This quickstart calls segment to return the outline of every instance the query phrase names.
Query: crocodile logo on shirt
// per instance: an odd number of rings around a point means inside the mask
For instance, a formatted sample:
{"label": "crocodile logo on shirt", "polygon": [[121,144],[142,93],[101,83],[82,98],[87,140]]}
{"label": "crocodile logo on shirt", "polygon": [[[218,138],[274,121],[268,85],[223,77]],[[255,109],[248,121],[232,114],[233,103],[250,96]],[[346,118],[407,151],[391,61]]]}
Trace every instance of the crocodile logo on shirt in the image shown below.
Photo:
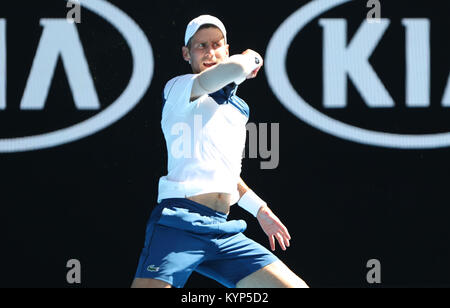
{"label": "crocodile logo on shirt", "polygon": [[154,265],[150,265],[147,267],[147,271],[152,272],[157,272],[159,271],[159,267],[157,267]]}

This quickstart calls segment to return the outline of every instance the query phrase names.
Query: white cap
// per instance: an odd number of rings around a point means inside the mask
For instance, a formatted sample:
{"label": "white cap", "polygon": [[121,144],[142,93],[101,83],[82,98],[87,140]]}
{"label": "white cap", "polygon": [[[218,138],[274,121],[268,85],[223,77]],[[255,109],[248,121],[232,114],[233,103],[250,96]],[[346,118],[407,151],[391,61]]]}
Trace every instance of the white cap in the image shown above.
{"label": "white cap", "polygon": [[194,36],[201,26],[207,24],[211,24],[219,28],[223,34],[225,39],[225,43],[227,40],[227,35],[225,27],[223,23],[217,18],[213,16],[209,15],[201,15],[190,22],[187,27],[185,37],[185,46],[187,46],[190,39]]}

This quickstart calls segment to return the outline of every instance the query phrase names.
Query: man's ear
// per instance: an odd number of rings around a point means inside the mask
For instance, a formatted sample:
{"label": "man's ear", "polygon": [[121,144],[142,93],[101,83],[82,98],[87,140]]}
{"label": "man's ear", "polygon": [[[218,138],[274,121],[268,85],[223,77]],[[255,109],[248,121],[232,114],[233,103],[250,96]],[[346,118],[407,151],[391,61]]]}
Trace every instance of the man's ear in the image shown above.
{"label": "man's ear", "polygon": [[231,55],[229,53],[229,46],[227,43],[226,48],[227,56]]}
{"label": "man's ear", "polygon": [[190,62],[191,59],[189,49],[185,46],[183,46],[182,49],[182,55],[184,60],[188,62]]}

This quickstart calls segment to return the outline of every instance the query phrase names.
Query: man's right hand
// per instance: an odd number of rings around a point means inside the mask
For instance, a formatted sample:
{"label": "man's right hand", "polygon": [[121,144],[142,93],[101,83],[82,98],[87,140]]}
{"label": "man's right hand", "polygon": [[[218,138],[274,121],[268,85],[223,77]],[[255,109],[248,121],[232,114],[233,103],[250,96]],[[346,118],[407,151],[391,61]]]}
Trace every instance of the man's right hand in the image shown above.
{"label": "man's right hand", "polygon": [[247,77],[247,79],[251,79],[255,78],[260,70],[264,63],[264,61],[261,55],[258,53],[250,49],[248,49],[241,54],[246,55],[253,55],[256,57],[254,58],[259,58],[261,62],[259,66],[252,72]]}

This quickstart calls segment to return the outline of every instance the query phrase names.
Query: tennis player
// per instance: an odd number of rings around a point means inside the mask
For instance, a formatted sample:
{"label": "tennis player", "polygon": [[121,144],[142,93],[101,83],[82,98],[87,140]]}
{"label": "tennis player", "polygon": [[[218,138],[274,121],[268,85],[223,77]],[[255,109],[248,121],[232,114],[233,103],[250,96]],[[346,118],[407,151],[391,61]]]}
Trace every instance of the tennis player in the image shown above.
{"label": "tennis player", "polygon": [[[283,250],[290,246],[290,236],[287,229],[264,202],[240,178],[242,158],[246,139],[246,127],[249,117],[249,106],[236,94],[238,85],[249,79],[255,78],[263,65],[263,59],[257,52],[250,50],[230,57],[225,26],[218,18],[208,15],[203,15],[189,22],[185,35],[185,44],[182,48],[183,59],[191,64],[193,73],[176,77],[166,84],[163,95],[162,129],[166,140],[168,155],[168,174],[159,180],[158,204],[152,213],[147,225],[145,243],[132,287],[167,288],[172,287],[183,288],[193,270],[212,279],[229,288],[299,288],[308,286],[269,250],[244,235],[247,226],[245,220],[227,220],[230,207],[236,203],[257,218],[260,225],[267,236],[272,252],[277,241]],[[185,132],[193,133],[193,138],[186,138]]]}

